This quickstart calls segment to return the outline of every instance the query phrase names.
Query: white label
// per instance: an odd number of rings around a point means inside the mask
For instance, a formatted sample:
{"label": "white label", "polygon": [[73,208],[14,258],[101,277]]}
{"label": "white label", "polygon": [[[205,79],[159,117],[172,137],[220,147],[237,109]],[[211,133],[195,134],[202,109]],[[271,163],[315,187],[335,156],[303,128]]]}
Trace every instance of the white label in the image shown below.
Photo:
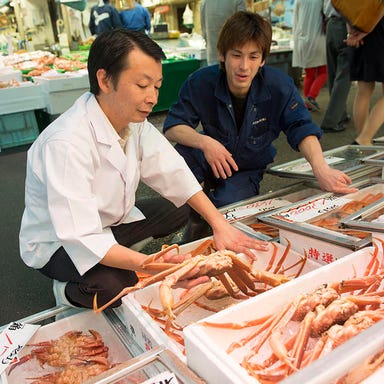
{"label": "white label", "polygon": [[[311,172],[312,168],[309,162],[306,162],[293,166],[286,170],[290,170],[292,172],[300,173],[304,173]],[[344,158],[336,157],[332,156],[328,156],[324,158],[326,159],[325,160],[328,165],[333,165],[331,164],[339,163],[345,160]]]}
{"label": "white label", "polygon": [[253,203],[231,209],[227,211],[223,214],[224,218],[228,221],[231,222],[250,216],[260,213],[265,212],[285,206],[292,203],[288,201],[280,199],[269,199],[267,200],[257,201]]}
{"label": "white label", "polygon": [[287,211],[279,213],[277,216],[282,218],[288,221],[295,222],[305,222],[309,220],[325,213],[339,208],[352,200],[343,197],[339,197],[331,195],[324,198],[320,198],[292,208]]}
{"label": "white label", "polygon": [[7,368],[9,364],[13,363],[18,361],[18,354],[20,351],[31,338],[40,326],[41,325],[36,325],[26,324],[19,322],[11,322],[8,326],[0,335],[0,375]]}
{"label": "white label", "polygon": [[168,372],[170,371],[165,371],[149,379],[142,383],[143,384],[178,384],[178,381],[174,373]]}

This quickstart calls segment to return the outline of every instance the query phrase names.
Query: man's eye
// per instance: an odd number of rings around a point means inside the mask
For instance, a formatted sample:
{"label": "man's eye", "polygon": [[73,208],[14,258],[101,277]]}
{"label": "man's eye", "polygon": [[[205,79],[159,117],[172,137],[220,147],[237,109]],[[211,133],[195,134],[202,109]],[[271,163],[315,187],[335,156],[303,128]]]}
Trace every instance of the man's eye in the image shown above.
{"label": "man's eye", "polygon": [[148,85],[138,84],[138,87],[142,89],[145,89],[147,86]]}

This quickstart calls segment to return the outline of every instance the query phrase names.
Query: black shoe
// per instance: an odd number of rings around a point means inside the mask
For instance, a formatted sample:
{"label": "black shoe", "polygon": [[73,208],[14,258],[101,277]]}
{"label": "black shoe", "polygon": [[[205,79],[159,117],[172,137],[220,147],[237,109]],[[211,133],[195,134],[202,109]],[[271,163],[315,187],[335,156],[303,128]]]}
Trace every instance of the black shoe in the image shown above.
{"label": "black shoe", "polygon": [[199,217],[193,216],[191,215],[185,228],[183,232],[177,236],[172,239],[172,243],[175,244],[181,245],[195,241],[206,237],[212,235],[212,231],[209,225],[206,221]]}
{"label": "black shoe", "polygon": [[345,126],[342,124],[338,124],[334,127],[321,127],[321,129],[325,132],[340,132],[345,130]]}
{"label": "black shoe", "polygon": [[351,120],[351,115],[349,114],[347,114],[340,120],[339,125],[341,125],[346,124],[350,122]]}

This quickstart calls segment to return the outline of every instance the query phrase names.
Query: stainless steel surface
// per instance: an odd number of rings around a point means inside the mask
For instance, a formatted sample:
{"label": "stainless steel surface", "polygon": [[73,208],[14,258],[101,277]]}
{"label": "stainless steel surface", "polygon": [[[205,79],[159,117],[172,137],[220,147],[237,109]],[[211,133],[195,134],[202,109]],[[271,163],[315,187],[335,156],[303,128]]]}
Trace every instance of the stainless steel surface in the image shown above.
{"label": "stainless steel surface", "polygon": [[377,215],[384,215],[384,197],[374,203],[340,221],[345,227],[366,230],[374,232],[384,233],[384,224],[381,222],[372,222],[372,215],[375,219]]}
{"label": "stainless steel surface", "polygon": [[[363,163],[361,160],[370,156],[384,152],[384,146],[370,146],[348,145],[332,149],[324,152],[324,156],[326,160],[332,168],[340,170],[351,176],[355,175],[359,171],[366,167],[366,172],[374,171],[375,166]],[[294,177],[300,179],[305,179],[314,180],[315,178],[309,163],[305,159],[301,158],[284,164],[270,167],[267,172],[271,174],[287,177]]]}

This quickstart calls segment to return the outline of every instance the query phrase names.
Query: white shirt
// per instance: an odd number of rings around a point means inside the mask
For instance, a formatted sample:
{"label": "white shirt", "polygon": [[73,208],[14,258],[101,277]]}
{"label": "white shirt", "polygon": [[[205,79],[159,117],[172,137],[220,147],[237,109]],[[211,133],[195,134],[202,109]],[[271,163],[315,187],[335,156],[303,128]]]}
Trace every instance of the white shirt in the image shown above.
{"label": "white shirt", "polygon": [[142,123],[130,124],[130,134],[125,145],[125,154],[119,142],[120,138],[101,109],[94,95],[88,92],[78,99],[73,106],[44,130],[28,151],[26,184],[25,189],[25,209],[22,220],[20,234],[20,247],[21,257],[28,266],[35,268],[42,268],[58,248],[63,245],[81,275],[98,263],[112,246],[117,243],[109,226],[141,220],[145,217],[135,206],[135,193],[140,180],[180,207],[201,188],[183,159],[161,133],[146,120]]}

